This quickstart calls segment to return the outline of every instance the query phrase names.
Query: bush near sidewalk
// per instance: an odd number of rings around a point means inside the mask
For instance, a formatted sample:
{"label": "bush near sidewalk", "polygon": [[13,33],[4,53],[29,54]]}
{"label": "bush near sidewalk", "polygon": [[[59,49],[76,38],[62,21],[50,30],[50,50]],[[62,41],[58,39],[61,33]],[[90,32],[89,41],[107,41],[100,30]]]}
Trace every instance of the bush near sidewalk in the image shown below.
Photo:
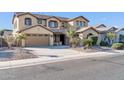
{"label": "bush near sidewalk", "polygon": [[90,38],[94,41],[92,41],[92,45],[96,45],[97,43],[98,37],[94,37],[96,36]]}
{"label": "bush near sidewalk", "polygon": [[113,49],[115,49],[119,50],[124,49],[124,44],[122,43],[114,43],[112,46]]}
{"label": "bush near sidewalk", "polygon": [[92,46],[92,44],[93,40],[91,39],[83,39],[82,41],[84,48],[85,49],[93,47]]}

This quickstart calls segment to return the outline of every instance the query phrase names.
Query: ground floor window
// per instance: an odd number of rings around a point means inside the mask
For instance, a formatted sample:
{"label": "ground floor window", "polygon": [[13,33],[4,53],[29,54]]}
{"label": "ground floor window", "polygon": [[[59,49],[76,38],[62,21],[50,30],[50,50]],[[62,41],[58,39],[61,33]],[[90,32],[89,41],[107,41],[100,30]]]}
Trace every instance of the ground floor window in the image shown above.
{"label": "ground floor window", "polygon": [[124,42],[124,35],[120,35],[119,37],[119,41],[122,42]]}
{"label": "ground floor window", "polygon": [[26,36],[31,36],[31,34],[26,34]]}

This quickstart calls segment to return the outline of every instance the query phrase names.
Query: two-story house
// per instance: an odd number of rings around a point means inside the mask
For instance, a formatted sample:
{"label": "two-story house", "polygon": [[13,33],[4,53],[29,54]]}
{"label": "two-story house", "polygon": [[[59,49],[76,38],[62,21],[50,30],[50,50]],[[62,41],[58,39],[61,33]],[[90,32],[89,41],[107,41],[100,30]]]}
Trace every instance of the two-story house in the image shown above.
{"label": "two-story house", "polygon": [[38,14],[34,14],[27,12],[26,13],[22,12],[17,12],[19,13],[15,13],[12,21],[13,25],[13,35],[15,36],[17,34],[21,33],[26,34],[25,46],[39,46],[44,45],[42,46],[53,45],[67,45],[68,43],[68,39],[66,35],[66,31],[68,30],[68,25],[71,26],[76,27],[77,31],[78,30],[81,28],[86,28],[94,30],[93,28],[88,27],[88,24],[89,20],[82,16],[76,17],[71,19],[69,18],[55,16],[43,15]]}

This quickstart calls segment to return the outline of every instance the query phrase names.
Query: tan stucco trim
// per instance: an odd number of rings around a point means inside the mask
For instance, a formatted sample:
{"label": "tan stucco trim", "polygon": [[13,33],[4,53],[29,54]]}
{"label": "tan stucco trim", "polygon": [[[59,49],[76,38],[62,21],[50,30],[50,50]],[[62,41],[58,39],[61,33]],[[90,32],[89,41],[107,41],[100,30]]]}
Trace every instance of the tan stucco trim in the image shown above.
{"label": "tan stucco trim", "polygon": [[39,26],[53,33],[51,30],[41,25],[35,25],[33,26],[32,26],[28,28],[22,29],[24,30],[17,31],[17,33],[20,33],[29,29],[31,29],[35,27]]}

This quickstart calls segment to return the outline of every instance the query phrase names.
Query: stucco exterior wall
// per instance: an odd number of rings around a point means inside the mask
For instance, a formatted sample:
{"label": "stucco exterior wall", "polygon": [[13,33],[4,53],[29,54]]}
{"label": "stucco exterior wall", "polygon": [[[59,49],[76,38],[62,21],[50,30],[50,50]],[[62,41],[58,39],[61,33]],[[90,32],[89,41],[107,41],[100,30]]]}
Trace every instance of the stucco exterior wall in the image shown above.
{"label": "stucco exterior wall", "polygon": [[124,35],[124,30],[122,30],[116,33],[117,36],[116,37],[116,42],[119,42],[120,35]]}
{"label": "stucco exterior wall", "polygon": [[18,17],[19,21],[19,30],[21,30],[30,26],[26,26],[25,23],[25,18],[31,18],[32,20],[32,25],[31,26],[37,25],[38,23],[37,22],[37,18],[29,14],[25,14],[27,15],[20,16]]}
{"label": "stucco exterior wall", "polygon": [[79,37],[82,39],[87,38],[87,35],[91,33],[92,34],[94,35],[92,36],[98,36],[98,33],[95,31],[91,29],[84,31],[83,32],[79,34]]}
{"label": "stucco exterior wall", "polygon": [[101,35],[92,29],[89,29],[79,34],[79,38],[82,39],[86,39],[89,33],[90,34],[94,34],[91,36],[95,36],[98,37],[97,44],[98,45],[99,45],[102,39]]}
{"label": "stucco exterior wall", "polygon": [[36,27],[31,28],[24,31],[21,33],[34,34],[48,34],[52,35],[54,34],[50,31],[49,31],[46,29],[40,26],[36,26]]}
{"label": "stucco exterior wall", "polygon": [[[30,37],[27,36],[25,43],[27,47],[28,45],[28,44],[30,45],[29,46],[38,44],[36,45],[53,45],[53,33],[44,28],[40,26],[38,26],[30,29],[28,29],[22,32],[24,34],[32,34],[30,35],[36,34],[37,36],[29,36]],[[43,36],[38,36],[38,35],[38,34],[42,34]],[[46,36],[43,35],[48,35]],[[33,43],[31,44],[28,43]]]}
{"label": "stucco exterior wall", "polygon": [[[19,31],[19,21],[18,17],[15,17],[13,23],[13,30],[12,34],[15,35],[16,32]],[[14,27],[16,24],[16,28]]]}

